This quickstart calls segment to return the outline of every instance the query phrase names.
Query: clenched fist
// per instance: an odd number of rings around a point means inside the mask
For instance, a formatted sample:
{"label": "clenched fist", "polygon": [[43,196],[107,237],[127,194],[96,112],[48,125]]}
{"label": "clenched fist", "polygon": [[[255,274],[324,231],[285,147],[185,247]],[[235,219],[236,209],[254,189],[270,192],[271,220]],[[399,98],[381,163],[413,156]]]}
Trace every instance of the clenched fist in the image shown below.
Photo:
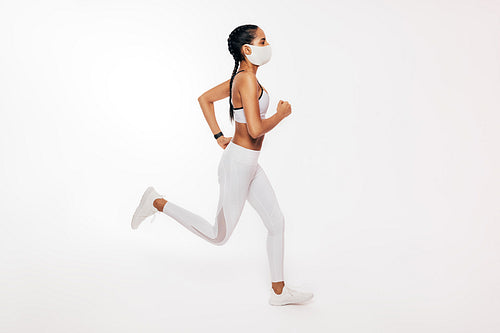
{"label": "clenched fist", "polygon": [[280,100],[277,107],[277,113],[282,117],[280,118],[284,118],[290,115],[291,113],[291,106],[289,102]]}

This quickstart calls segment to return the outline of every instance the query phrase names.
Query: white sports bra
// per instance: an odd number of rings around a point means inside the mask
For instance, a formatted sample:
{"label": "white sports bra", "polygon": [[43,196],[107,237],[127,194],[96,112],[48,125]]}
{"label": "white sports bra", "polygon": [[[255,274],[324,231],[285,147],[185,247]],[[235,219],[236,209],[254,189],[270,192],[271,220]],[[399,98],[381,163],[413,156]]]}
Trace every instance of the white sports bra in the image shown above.
{"label": "white sports bra", "polygon": [[[269,103],[269,96],[267,92],[263,89],[259,82],[258,83],[262,90],[259,99],[259,103],[260,115],[261,119],[265,119],[265,115],[267,111]],[[234,108],[234,104],[233,106],[234,116],[234,120],[240,123],[246,123],[246,118],[245,116],[243,107],[239,108]],[[239,73],[238,71],[236,74]],[[232,106],[232,101],[231,104]]]}

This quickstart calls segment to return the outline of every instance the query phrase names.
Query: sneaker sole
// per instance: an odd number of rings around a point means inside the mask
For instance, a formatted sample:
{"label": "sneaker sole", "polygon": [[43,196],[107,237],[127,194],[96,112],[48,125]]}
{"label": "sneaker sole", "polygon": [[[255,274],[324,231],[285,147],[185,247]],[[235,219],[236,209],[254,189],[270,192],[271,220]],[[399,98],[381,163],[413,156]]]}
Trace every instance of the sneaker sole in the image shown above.
{"label": "sneaker sole", "polygon": [[278,303],[270,301],[269,302],[270,305],[276,306],[291,305],[299,305],[304,303],[312,299],[314,295],[311,295],[311,296],[299,301],[287,302],[282,303]]}
{"label": "sneaker sole", "polygon": [[[132,229],[137,229],[144,219],[147,217],[145,213],[144,214],[146,202],[148,199],[150,195],[154,190],[155,189],[151,186],[145,190],[145,191],[138,206],[135,211],[132,218],[131,225]],[[139,218],[140,217],[144,217],[141,221],[137,222],[137,218]]]}

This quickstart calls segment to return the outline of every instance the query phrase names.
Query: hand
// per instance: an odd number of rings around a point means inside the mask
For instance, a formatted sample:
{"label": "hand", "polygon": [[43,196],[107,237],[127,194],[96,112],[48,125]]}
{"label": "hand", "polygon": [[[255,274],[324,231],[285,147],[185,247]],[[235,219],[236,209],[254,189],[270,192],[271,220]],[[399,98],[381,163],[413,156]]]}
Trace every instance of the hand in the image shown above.
{"label": "hand", "polygon": [[224,149],[225,149],[227,145],[228,145],[232,138],[233,137],[227,137],[221,136],[217,138],[217,143]]}
{"label": "hand", "polygon": [[277,112],[281,117],[283,119],[289,115],[291,114],[291,104],[290,106],[289,102],[280,100],[277,107]]}

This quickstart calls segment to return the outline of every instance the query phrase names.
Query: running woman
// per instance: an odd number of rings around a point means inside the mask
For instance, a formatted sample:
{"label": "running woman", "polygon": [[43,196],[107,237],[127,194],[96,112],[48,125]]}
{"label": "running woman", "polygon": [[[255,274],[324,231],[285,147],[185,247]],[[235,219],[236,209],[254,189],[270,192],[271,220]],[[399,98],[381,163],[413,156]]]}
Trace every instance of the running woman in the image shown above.
{"label": "running woman", "polygon": [[[264,31],[256,25],[249,24],[236,27],[227,38],[229,52],[236,62],[230,79],[203,93],[198,99],[205,118],[217,142],[223,151],[218,167],[219,199],[214,225],[202,217],[166,199],[151,186],[146,189],[132,218],[131,227],[136,230],[142,221],[158,212],[164,213],[201,238],[215,245],[222,245],[226,243],[235,229],[247,200],[259,215],[267,229],[267,250],[271,279],[269,304],[274,305],[301,304],[313,298],[313,293],[294,290],[285,285],[283,273],[284,253],[284,230],[285,220],[272,186],[258,160],[265,133],[271,131],[278,123],[291,114],[291,105],[286,101],[280,100],[277,106],[277,112],[269,118],[265,117],[269,103],[269,96],[256,77],[257,69],[271,59],[271,46],[266,39]],[[234,137],[225,137],[218,126],[214,111],[214,102],[229,97],[229,113],[231,121],[235,121],[235,130]]]}

